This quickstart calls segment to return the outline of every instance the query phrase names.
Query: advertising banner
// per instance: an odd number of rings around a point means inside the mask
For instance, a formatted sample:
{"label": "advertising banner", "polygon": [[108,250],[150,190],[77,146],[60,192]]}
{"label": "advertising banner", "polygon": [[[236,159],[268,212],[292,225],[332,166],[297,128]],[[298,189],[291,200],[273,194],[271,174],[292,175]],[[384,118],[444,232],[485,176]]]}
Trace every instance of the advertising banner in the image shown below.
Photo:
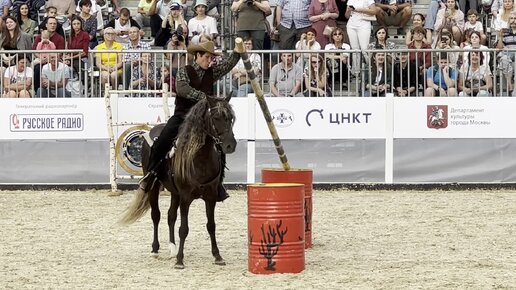
{"label": "advertising banner", "polygon": [[498,97],[494,98],[486,97],[478,98],[466,97],[454,98],[394,98],[394,138],[516,138],[516,131],[508,128],[516,128],[516,115],[514,111],[516,107],[516,98],[506,97]]}
{"label": "advertising banner", "polygon": [[[385,138],[386,103],[384,98],[266,98],[267,103],[280,138],[285,139],[351,139],[374,138]],[[256,106],[256,139],[271,139],[269,131],[259,106]]]}
{"label": "advertising banner", "polygon": [[108,138],[104,99],[88,99],[62,98],[60,99],[0,99],[0,125],[1,139],[6,140],[51,139],[61,140],[72,139],[102,139]]}

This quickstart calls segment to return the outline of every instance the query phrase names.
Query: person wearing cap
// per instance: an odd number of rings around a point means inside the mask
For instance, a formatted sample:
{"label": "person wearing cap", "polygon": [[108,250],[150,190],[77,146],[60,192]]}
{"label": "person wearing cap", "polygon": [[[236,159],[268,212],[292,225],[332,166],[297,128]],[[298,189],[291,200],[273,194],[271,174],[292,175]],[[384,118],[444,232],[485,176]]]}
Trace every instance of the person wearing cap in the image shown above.
{"label": "person wearing cap", "polygon": [[247,37],[253,37],[253,50],[262,50],[264,43],[266,27],[265,21],[267,20],[264,18],[271,14],[271,8],[268,0],[234,0],[230,10],[237,14],[236,29],[238,36],[244,39]]}
{"label": "person wearing cap", "polygon": [[[148,172],[140,181],[139,189],[148,192],[156,180],[161,164],[167,153],[171,149],[180,127],[183,122],[185,117],[192,107],[200,100],[215,94],[214,89],[214,84],[233,69],[240,59],[240,52],[236,47],[234,52],[222,61],[221,63],[210,66],[212,57],[220,54],[215,51],[215,45],[212,41],[208,41],[195,45],[191,45],[187,48],[187,52],[194,55],[194,60],[193,64],[182,67],[178,70],[176,81],[176,89],[177,95],[175,101],[175,107],[174,114],[168,121],[161,134],[154,142],[149,159]],[[221,182],[221,185],[218,190],[218,196],[217,201],[223,201],[228,197],[227,193]],[[224,155],[221,160],[225,162]]]}
{"label": "person wearing cap", "polygon": [[155,46],[165,46],[172,37],[174,33],[180,40],[184,41],[184,38],[187,33],[187,24],[182,14],[182,7],[178,2],[173,2],[170,6],[170,11],[166,18],[164,18],[161,24],[161,28],[156,35],[155,40]]}
{"label": "person wearing cap", "polygon": [[196,16],[188,21],[188,35],[190,39],[194,36],[204,34],[211,36],[215,41],[218,34],[217,24],[215,18],[211,17],[206,14],[208,7],[206,0],[198,0],[194,6],[194,11],[196,12]]}

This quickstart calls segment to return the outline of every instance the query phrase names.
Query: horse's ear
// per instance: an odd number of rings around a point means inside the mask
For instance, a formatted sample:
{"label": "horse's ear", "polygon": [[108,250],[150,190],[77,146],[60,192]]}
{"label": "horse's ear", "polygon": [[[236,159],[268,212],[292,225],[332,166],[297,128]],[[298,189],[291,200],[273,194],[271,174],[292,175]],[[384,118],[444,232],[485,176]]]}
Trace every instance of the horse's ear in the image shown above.
{"label": "horse's ear", "polygon": [[236,95],[236,92],[235,91],[231,91],[225,98],[224,100],[229,103],[232,97]]}

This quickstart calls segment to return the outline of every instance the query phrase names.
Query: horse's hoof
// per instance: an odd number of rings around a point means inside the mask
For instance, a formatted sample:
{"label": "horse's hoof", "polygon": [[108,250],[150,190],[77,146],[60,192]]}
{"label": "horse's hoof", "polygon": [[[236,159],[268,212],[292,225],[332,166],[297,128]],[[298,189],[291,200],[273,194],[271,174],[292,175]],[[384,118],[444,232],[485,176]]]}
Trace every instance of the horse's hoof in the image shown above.
{"label": "horse's hoof", "polygon": [[186,267],[182,264],[175,264],[174,268],[177,269],[181,270],[185,268]]}
{"label": "horse's hoof", "polygon": [[150,256],[154,258],[157,258],[158,257],[158,253],[156,252],[151,252]]}
{"label": "horse's hoof", "polygon": [[176,257],[177,253],[177,248],[175,244],[173,243],[169,243],[169,248],[170,256],[172,257]]}
{"label": "horse's hoof", "polygon": [[222,259],[218,260],[220,259],[216,259],[214,263],[217,265],[221,266],[225,266],[226,264],[225,260]]}

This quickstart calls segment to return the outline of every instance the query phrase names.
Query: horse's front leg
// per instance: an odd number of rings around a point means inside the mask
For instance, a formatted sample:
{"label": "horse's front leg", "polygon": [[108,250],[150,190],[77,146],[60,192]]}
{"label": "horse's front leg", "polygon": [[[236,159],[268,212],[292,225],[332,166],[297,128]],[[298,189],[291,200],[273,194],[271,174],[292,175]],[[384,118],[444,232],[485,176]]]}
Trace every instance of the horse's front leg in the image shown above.
{"label": "horse's front leg", "polygon": [[209,234],[210,235],[212,255],[215,257],[215,264],[220,265],[226,265],[225,261],[224,260],[221,256],[219,252],[218,245],[217,247],[216,234],[215,213],[215,208],[216,204],[215,200],[208,200],[210,201],[205,201],[207,221],[206,227]]}
{"label": "horse's front leg", "polygon": [[184,257],[184,246],[186,238],[189,232],[188,220],[189,208],[191,204],[192,200],[186,200],[181,199],[180,204],[181,224],[179,230],[180,243],[178,251],[176,258],[176,262],[175,269],[184,269],[184,265],[183,261]]}
{"label": "horse's front leg", "polygon": [[171,204],[168,213],[169,236],[169,242],[170,256],[173,257],[177,255],[177,248],[175,242],[175,231],[174,231],[177,218],[177,214],[180,201],[180,197],[176,194],[175,193],[171,193]]}
{"label": "horse's front leg", "polygon": [[161,214],[159,208],[159,186],[154,186],[149,193],[149,200],[151,208],[151,215],[153,223],[154,228],[153,229],[153,237],[152,250],[151,255],[156,256],[158,255],[158,253],[160,246],[158,236],[158,228]]}

